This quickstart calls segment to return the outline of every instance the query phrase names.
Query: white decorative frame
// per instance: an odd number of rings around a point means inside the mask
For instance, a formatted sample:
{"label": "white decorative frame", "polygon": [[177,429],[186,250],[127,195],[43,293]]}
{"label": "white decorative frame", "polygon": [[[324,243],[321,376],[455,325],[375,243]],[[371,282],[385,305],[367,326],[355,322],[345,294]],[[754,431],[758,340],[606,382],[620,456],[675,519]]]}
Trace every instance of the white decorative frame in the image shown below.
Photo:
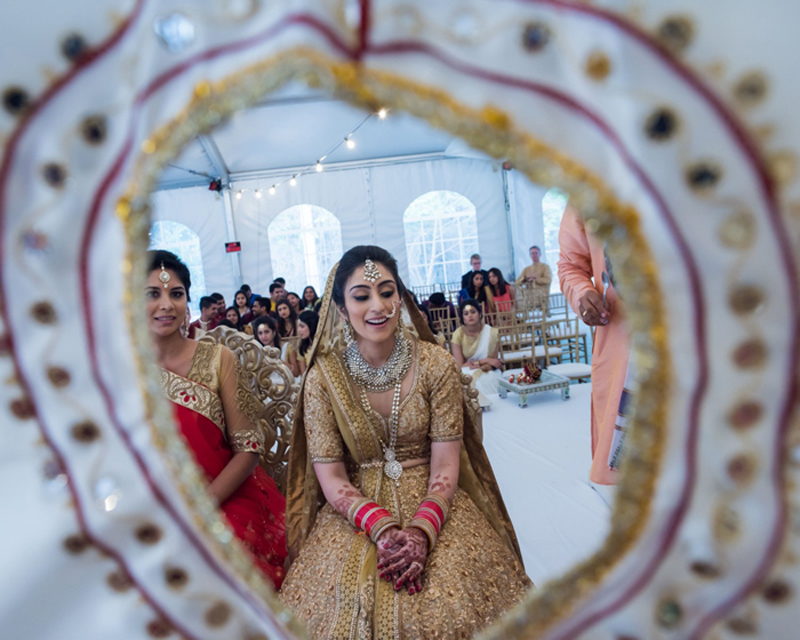
{"label": "white decorative frame", "polygon": [[[0,450],[19,463],[3,472],[3,504],[28,506],[4,535],[4,552],[47,561],[34,604],[56,597],[76,618],[53,620],[23,609],[3,611],[4,623],[32,637],[57,630],[65,636],[108,606],[115,614],[82,635],[161,637],[173,631],[187,638],[300,636],[304,633],[251,567],[210,502],[159,393],[137,299],[147,218],[146,194],[160,168],[196,135],[291,80],[303,80],[359,105],[407,110],[496,157],[508,157],[532,179],[565,187],[595,232],[607,241],[632,302],[630,320],[642,388],[635,410],[635,427],[608,541],[590,560],[536,593],[487,637],[607,637],[794,636],[798,580],[796,514],[797,448],[797,367],[800,336],[796,248],[778,187],[790,188],[797,162],[787,151],[765,157],[734,108],[678,57],[697,27],[685,16],[666,17],[653,36],[612,12],[564,0],[441,1],[404,0],[180,1],[120,1],[110,34],[86,4],[86,30],[79,36],[64,26],[55,2],[39,34],[20,29],[20,65],[2,70],[4,148],[0,173],[1,340],[2,422],[16,434]],[[154,33],[153,24],[175,14],[191,27],[168,49]],[[765,81],[755,74],[735,85],[735,100],[746,105],[764,99]],[[46,501],[32,479],[67,488],[71,509]],[[51,68],[45,87],[25,90],[43,67]],[[118,502],[110,512],[96,506],[110,491]],[[42,32],[68,60],[43,47]],[[142,595],[120,605],[120,592]]]}

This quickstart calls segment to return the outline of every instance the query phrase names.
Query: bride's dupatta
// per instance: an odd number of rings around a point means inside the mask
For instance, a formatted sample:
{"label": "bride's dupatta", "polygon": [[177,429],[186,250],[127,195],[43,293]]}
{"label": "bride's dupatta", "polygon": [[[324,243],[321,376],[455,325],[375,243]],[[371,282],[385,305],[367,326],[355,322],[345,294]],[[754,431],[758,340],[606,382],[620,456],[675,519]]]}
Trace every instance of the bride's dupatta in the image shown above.
{"label": "bride's dupatta", "polygon": [[[320,311],[320,323],[314,343],[308,353],[306,374],[302,380],[293,428],[287,478],[287,493],[286,529],[290,559],[295,560],[312,530],[319,510],[326,502],[318,482],[308,450],[304,418],[304,392],[308,372],[317,359],[324,359],[326,365],[338,358],[337,353],[343,349],[338,313],[332,301],[333,280],[338,267],[338,263],[330,273]],[[514,530],[504,504],[493,472],[474,423],[462,397],[464,425],[460,459],[459,485],[470,497],[522,565],[522,559]],[[438,345],[426,322],[410,295],[406,292],[404,301],[418,339]],[[358,448],[351,446],[356,440],[347,418],[334,409],[338,428],[355,461],[360,462]],[[329,389],[329,397],[335,397],[335,390]],[[317,376],[322,382],[326,376]]]}

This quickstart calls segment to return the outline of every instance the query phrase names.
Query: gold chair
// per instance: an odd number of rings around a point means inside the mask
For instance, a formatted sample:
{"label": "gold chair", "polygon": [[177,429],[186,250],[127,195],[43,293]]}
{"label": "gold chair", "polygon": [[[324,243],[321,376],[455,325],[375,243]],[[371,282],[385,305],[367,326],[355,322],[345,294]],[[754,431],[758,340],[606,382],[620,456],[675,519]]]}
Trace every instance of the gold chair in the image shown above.
{"label": "gold chair", "polygon": [[[563,338],[560,342],[559,346],[564,355],[560,363],[549,366],[548,371],[581,382],[591,380],[592,367],[587,362],[580,362],[580,339],[583,335],[579,333],[578,318],[572,320],[563,320],[552,323],[554,325],[558,324],[563,331]],[[545,346],[549,349],[549,345],[547,340]]]}
{"label": "gold chair", "polygon": [[262,346],[256,339],[234,329],[220,326],[204,335],[200,340],[224,345],[234,353],[242,367],[245,380],[258,406],[259,421],[256,426],[264,434],[266,454],[262,458],[262,465],[281,491],[285,492],[285,484],[292,424],[299,388],[289,368],[281,361],[279,349]]}

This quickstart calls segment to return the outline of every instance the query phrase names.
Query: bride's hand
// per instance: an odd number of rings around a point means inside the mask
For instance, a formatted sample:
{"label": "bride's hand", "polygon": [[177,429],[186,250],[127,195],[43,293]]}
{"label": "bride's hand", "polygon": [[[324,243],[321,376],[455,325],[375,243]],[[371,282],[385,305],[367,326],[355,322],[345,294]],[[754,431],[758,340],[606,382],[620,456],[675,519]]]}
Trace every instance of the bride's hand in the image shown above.
{"label": "bride's hand", "polygon": [[395,591],[406,585],[410,594],[421,591],[421,579],[428,553],[428,539],[424,532],[419,529],[411,527],[397,532],[394,537],[394,546],[397,550],[389,554],[381,563],[383,577],[389,576],[393,579]]}

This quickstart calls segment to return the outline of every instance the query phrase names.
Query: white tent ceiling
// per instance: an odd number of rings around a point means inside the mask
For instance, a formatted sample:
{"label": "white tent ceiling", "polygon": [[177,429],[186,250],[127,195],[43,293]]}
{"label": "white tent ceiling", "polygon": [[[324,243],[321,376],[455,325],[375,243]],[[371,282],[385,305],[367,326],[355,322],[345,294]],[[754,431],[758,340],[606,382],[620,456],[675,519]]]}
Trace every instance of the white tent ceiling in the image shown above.
{"label": "white tent ceiling", "polygon": [[[356,128],[368,114],[346,103],[332,99],[325,94],[297,85],[291,85],[268,100],[236,115],[212,133],[192,142],[174,162],[163,171],[159,189],[170,189],[207,184],[210,178],[230,176],[230,182],[267,175],[272,171],[300,169],[312,165]],[[446,151],[454,141],[453,137],[405,114],[391,113],[384,121],[373,115],[353,136],[356,145],[353,150],[342,145],[326,158],[326,163],[331,165],[429,155],[475,155],[464,152],[463,145],[457,140],[450,154]]]}

